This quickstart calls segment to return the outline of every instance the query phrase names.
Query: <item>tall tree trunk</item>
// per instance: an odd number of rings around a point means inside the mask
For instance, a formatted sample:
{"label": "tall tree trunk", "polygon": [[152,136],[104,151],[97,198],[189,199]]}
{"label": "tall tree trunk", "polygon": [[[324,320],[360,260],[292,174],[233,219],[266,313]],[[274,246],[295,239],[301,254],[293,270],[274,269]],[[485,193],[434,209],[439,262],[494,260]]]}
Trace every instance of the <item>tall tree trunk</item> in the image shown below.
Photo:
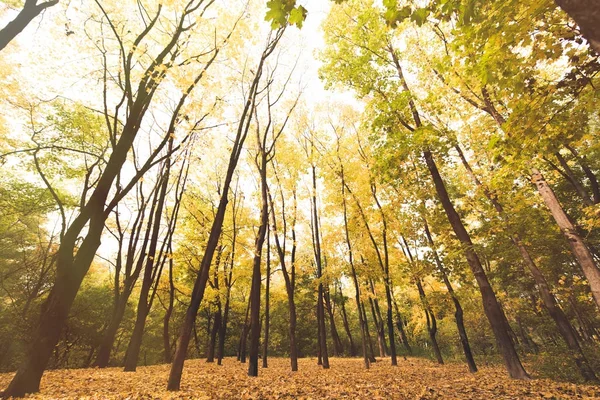
{"label": "tall tree trunk", "polygon": [[383,322],[378,316],[375,307],[375,303],[373,298],[369,298],[371,313],[374,321],[378,336],[379,356],[383,358],[387,356],[385,339],[384,326]]}
{"label": "tall tree trunk", "polygon": [[215,356],[216,343],[219,331],[221,327],[222,320],[222,316],[220,304],[217,304],[217,308],[213,315],[213,324],[210,333],[209,340],[207,348],[207,352],[206,363],[213,363]]}
{"label": "tall tree trunk", "polygon": [[418,289],[419,296],[421,300],[426,317],[427,328],[431,343],[438,363],[443,365],[444,363],[439,347],[436,336],[437,332],[437,322],[435,316],[428,303],[425,292],[420,279],[414,278]]}
{"label": "tall tree trunk", "polygon": [[409,355],[412,355],[412,349],[409,342],[404,328],[405,324],[402,316],[400,312],[397,304],[394,299],[394,304],[396,315],[397,320],[396,322],[396,326],[398,329],[400,333],[403,345],[404,345],[406,350]]}
{"label": "tall tree trunk", "polygon": [[158,180],[152,191],[149,199],[152,199],[150,205],[149,216],[138,257],[135,261],[135,256],[137,249],[137,243],[141,234],[145,211],[148,205],[144,198],[143,190],[140,183],[139,194],[141,198],[140,209],[137,218],[134,222],[134,225],[127,250],[127,254],[124,268],[126,277],[123,282],[123,289],[119,292],[119,277],[115,275],[115,303],[113,307],[113,312],[107,328],[104,332],[94,365],[100,368],[106,368],[109,364],[110,356],[117,332],[122,321],[127,305],[129,298],[138,279],[144,264],[144,258],[152,233],[152,229],[154,221],[156,204],[155,198],[159,195],[160,180]]}
{"label": "tall tree trunk", "polygon": [[[118,139],[112,140],[113,148],[94,190],[87,201],[64,234],[58,251],[55,283],[42,307],[40,319],[32,335],[32,340],[22,364],[2,397],[19,397],[25,394],[39,391],[39,385],[43,372],[64,327],[71,307],[82,282],[90,267],[101,241],[102,234],[108,215],[120,197],[116,197],[106,206],[108,197],[116,177],[122,168],[139,130],[140,126],[166,71],[154,69],[158,65],[165,65],[165,59],[179,42],[185,22],[198,7],[187,7],[176,23],[172,38],[157,57],[153,58],[139,83],[135,85],[127,78],[125,95],[129,95],[133,100],[128,107],[127,118]],[[162,7],[160,5],[157,12],[150,20],[145,30],[137,37],[140,41],[151,30],[159,18]],[[174,112],[172,120],[177,120],[181,108],[197,82],[199,78],[182,96]],[[167,142],[163,141],[153,154],[155,156]],[[118,194],[124,196],[130,189],[129,185]],[[82,232],[87,225],[87,229],[83,241],[79,240]],[[131,58],[125,63],[127,67],[131,67]],[[135,183],[136,179],[131,182],[131,188]],[[135,94],[128,90],[134,90]]]}
{"label": "tall tree trunk", "polygon": [[371,363],[375,363],[376,361],[371,334],[370,336],[368,325],[368,321],[365,304],[361,301],[361,305],[360,309],[362,314],[365,327],[365,333],[368,340],[369,347],[369,351],[368,356],[369,356],[369,360]]}
{"label": "tall tree trunk", "polygon": [[600,308],[600,271],[589,249],[583,239],[579,234],[577,229],[564,210],[550,187],[543,176],[537,169],[532,169],[532,181],[536,186],[542,198],[549,209],[568,242],[574,255],[582,269],[588,281],[596,305]]}
{"label": "tall tree trunk", "polygon": [[345,299],[340,285],[339,290],[341,301],[340,308],[343,321],[343,324],[346,334],[348,337],[350,347],[350,351],[349,355],[354,358],[357,354],[356,346],[353,339],[349,324],[346,310],[345,305]]}
{"label": "tall tree trunk", "polygon": [[247,344],[247,340],[250,329],[249,316],[250,310],[251,298],[249,297],[246,311],[246,315],[243,327],[240,336],[240,340],[238,360],[242,363],[246,363]]}
{"label": "tall tree trunk", "polygon": [[450,282],[447,272],[438,255],[429,227],[427,220],[424,217],[424,226],[427,239],[433,254],[436,266],[442,277],[444,283],[453,302],[455,309],[455,319],[461,343],[470,372],[477,372],[477,367],[472,352],[464,324],[463,311],[462,307],[453,287]]}
{"label": "tall tree trunk", "polygon": [[[135,371],[137,366],[138,358],[142,343],[146,320],[151,308],[150,292],[154,282],[159,282],[160,274],[155,270],[160,267],[157,258],[157,247],[159,238],[162,216],[166,198],[170,175],[171,163],[170,156],[164,162],[164,166],[160,178],[161,184],[159,196],[155,199],[156,203],[152,234],[144,269],[144,274],[138,303],[136,319],[133,332],[126,353],[124,364],[124,371]],[[172,149],[173,145],[173,136],[169,140],[169,153]]]}
{"label": "tall tree trunk", "polygon": [[347,203],[345,194],[346,186],[344,168],[339,150],[340,146],[340,141],[338,137],[337,144],[337,155],[340,168],[341,190],[343,211],[345,240],[348,250],[348,261],[351,269],[351,273],[355,291],[355,299],[357,310],[359,317],[359,323],[361,331],[362,354],[365,368],[369,369],[370,365],[370,361],[367,349],[367,337],[370,343],[370,338],[368,332],[368,327],[361,303],[360,294],[360,287],[354,263],[353,249],[351,244],[349,231]]}
{"label": "tall tree trunk", "polygon": [[285,30],[279,29],[267,45],[261,56],[256,73],[248,91],[247,95],[230,156],[226,175],[222,190],[223,190],[211,229],[199,271],[193,288],[191,301],[186,313],[179,336],[166,390],[173,391],[179,390],[192,327],[205,291],[214,252],[217,246],[221,232],[228,201],[229,192],[234,172],[237,166],[250,125],[255,107],[256,98],[265,62],[275,49]]}
{"label": "tall tree trunk", "polygon": [[5,27],[0,30],[0,51],[4,49],[18,34],[22,32],[29,23],[38,16],[41,12],[50,7],[58,4],[59,0],[52,0],[44,1],[38,4],[38,0],[26,0],[23,7],[15,19],[9,22]]}
{"label": "tall tree trunk", "polygon": [[[241,200],[238,200],[238,195],[237,184],[236,188],[233,192],[232,217],[232,233],[230,259],[229,268],[224,276],[226,288],[226,295],[222,321],[220,330],[219,331],[219,343],[217,355],[217,364],[222,366],[222,360],[224,356],[224,349],[227,330],[227,326],[229,315],[231,294],[231,290],[233,285],[233,271],[235,263],[237,236],[237,219]],[[239,352],[238,354],[238,361],[239,359]]]}
{"label": "tall tree trunk", "polygon": [[270,277],[271,273],[270,258],[270,230],[268,224],[268,216],[267,218],[267,235],[266,274],[265,297],[265,326],[263,344],[262,367],[267,369],[268,365],[268,350],[269,336],[270,314]]}
{"label": "tall tree trunk", "polygon": [[343,354],[343,346],[335,324],[334,314],[328,284],[324,289],[325,304],[329,318],[331,334],[334,347],[334,356],[338,357]]}
{"label": "tall tree trunk", "polygon": [[323,368],[326,369],[330,368],[327,346],[325,322],[324,297],[324,288],[321,279],[323,275],[322,266],[322,259],[320,242],[318,210],[317,209],[317,200],[316,196],[317,190],[316,166],[313,164],[311,168],[312,172],[312,195],[311,199],[312,209],[313,240],[314,246],[315,260],[317,271],[317,278],[319,282],[318,286],[317,311],[318,321],[319,327],[318,331],[319,335],[319,345]]}
{"label": "tall tree trunk", "polygon": [[370,298],[371,308],[373,315],[373,317],[376,322],[379,335],[379,339],[380,357],[387,357],[388,351],[385,335],[385,326],[380,309],[379,304],[377,297],[373,280],[369,278],[369,284],[373,297]]}
{"label": "tall tree trunk", "polygon": [[479,287],[482,298],[484,310],[494,333],[499,350],[503,357],[509,375],[515,379],[530,379],[522,365],[509,333],[509,328],[505,319],[504,314],[473,246],[470,236],[463,224],[450,199],[444,183],[435,163],[431,151],[427,150],[423,154],[439,198],[443,206],[449,221],[462,246],[469,265]]}
{"label": "tall tree trunk", "polygon": [[[457,237],[461,243],[468,263],[480,290],[484,310],[494,333],[499,350],[503,357],[507,371],[512,378],[519,379],[530,379],[522,365],[509,333],[509,327],[506,322],[504,314],[479,258],[473,248],[473,244],[467,231],[448,194],[446,187],[437,167],[430,149],[427,149],[422,153],[431,176],[439,199],[442,204],[448,219]],[[389,50],[398,73],[398,77],[404,90],[409,95],[408,104],[415,126],[410,129],[420,128],[423,126],[420,115],[413,97],[406,81],[395,49],[390,45]],[[501,126],[503,116],[497,113],[494,117]],[[489,103],[488,91],[482,90],[485,102]]]}
{"label": "tall tree trunk", "polygon": [[594,0],[555,0],[556,4],[564,10],[579,26],[582,34],[589,43],[591,48],[595,50],[597,54],[600,54],[600,10],[596,1]]}
{"label": "tall tree trunk", "polygon": [[[293,212],[293,217],[291,225],[291,231],[292,247],[290,257],[290,267],[289,271],[286,261],[286,247],[287,223],[285,207],[285,199],[282,188],[280,183],[282,225],[282,239],[280,239],[274,203],[270,192],[268,192],[272,215],[272,224],[274,232],[274,237],[280,265],[284,279],[288,301],[289,323],[290,356],[291,370],[298,371],[298,355],[296,337],[296,331],[297,321],[295,301],[294,299],[295,293],[295,280],[296,275],[295,271],[296,253],[297,246],[296,241],[296,232],[295,230],[297,215],[296,189],[294,187],[293,194],[294,201]],[[275,167],[274,173],[279,183],[279,179]]]}
{"label": "tall tree trunk", "polygon": [[[173,260],[172,256],[169,259],[169,299],[168,304],[163,320],[163,352],[164,350],[163,358],[165,363],[170,363],[172,358],[172,349],[169,329],[170,319],[172,315],[174,309],[175,293],[175,288],[173,276]],[[169,245],[169,254],[172,255],[172,250],[171,245]]]}

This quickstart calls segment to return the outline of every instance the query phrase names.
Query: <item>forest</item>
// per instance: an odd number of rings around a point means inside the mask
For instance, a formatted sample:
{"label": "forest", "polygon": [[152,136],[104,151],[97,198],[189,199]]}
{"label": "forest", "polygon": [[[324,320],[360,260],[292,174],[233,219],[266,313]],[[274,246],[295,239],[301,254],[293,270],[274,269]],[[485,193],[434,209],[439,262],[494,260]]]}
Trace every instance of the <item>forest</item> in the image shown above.
{"label": "forest", "polygon": [[0,398],[46,399],[279,399],[283,398],[462,399],[600,399],[600,3],[593,0],[4,0],[0,1]]}

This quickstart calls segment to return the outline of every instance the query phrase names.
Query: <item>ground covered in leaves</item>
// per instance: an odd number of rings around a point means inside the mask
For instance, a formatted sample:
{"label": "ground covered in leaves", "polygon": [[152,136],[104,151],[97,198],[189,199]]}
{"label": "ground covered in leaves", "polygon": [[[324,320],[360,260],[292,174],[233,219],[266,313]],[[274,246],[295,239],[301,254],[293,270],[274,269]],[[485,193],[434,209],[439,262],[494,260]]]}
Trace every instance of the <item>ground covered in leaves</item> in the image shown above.
{"label": "ground covered in leaves", "polygon": [[[361,359],[331,359],[331,369],[325,370],[316,365],[316,359],[300,359],[298,373],[289,372],[289,360],[281,358],[270,358],[268,369],[260,369],[258,378],[249,378],[246,374],[247,364],[240,364],[234,358],[224,359],[224,365],[208,364],[202,360],[190,360],[186,362],[181,391],[173,393],[165,390],[169,369],[168,365],[141,367],[134,373],[123,372],[121,368],[66,370],[47,371],[42,381],[41,392],[27,398],[38,399],[234,399],[325,399],[348,398],[390,399],[600,399],[600,386],[561,383],[543,379],[536,379],[529,381],[516,381],[509,379],[501,367],[483,367],[477,374],[470,374],[464,365],[454,364],[439,366],[429,361],[418,359],[399,360],[399,367],[391,367],[389,359],[380,360],[368,370],[364,369]],[[12,374],[0,374],[0,386],[4,388],[11,379]]]}

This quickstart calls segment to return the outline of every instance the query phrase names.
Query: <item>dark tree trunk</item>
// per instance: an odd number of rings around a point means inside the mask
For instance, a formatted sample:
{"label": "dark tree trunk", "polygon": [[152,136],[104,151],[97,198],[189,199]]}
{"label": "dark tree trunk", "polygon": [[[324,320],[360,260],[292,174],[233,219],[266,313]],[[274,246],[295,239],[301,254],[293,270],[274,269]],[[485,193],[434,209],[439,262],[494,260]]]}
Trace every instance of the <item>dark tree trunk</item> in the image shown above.
{"label": "dark tree trunk", "polygon": [[210,363],[214,363],[216,343],[218,333],[221,327],[222,320],[222,316],[220,306],[217,306],[217,310],[213,313],[213,324],[210,333],[209,343],[208,344],[206,362]]}
{"label": "dark tree trunk", "polygon": [[[171,161],[169,156],[164,162],[163,170],[160,176],[161,183],[159,196],[155,200],[155,210],[152,234],[147,255],[141,255],[141,257],[147,256],[144,269],[144,274],[138,303],[136,320],[131,338],[126,353],[124,364],[124,371],[132,372],[136,370],[139,354],[141,348],[146,319],[151,309],[153,296],[151,293],[152,286],[160,280],[160,274],[162,267],[158,259],[157,251],[163,210],[165,205],[171,166]],[[169,140],[169,153],[174,145],[172,136]]]}
{"label": "dark tree trunk", "polygon": [[244,324],[240,335],[240,339],[238,359],[241,363],[246,363],[247,344],[247,340],[250,329],[249,319],[250,307],[250,303],[251,299],[249,296],[248,302]]}
{"label": "dark tree trunk", "polygon": [[328,286],[324,288],[325,304],[329,318],[331,334],[334,346],[334,356],[338,357],[343,354],[343,346],[335,324],[334,313],[332,305],[330,295],[329,288]]}
{"label": "dark tree trunk", "polygon": [[479,287],[482,298],[484,310],[494,333],[500,352],[503,357],[508,372],[511,377],[517,379],[530,379],[522,365],[509,333],[509,328],[505,320],[504,314],[478,257],[475,251],[470,237],[451,201],[442,178],[435,163],[431,151],[427,150],[424,153],[424,158],[434,183],[437,194],[443,206],[449,221],[462,246],[469,265]]}
{"label": "dark tree trunk", "polygon": [[412,349],[408,340],[404,327],[405,324],[402,316],[399,311],[397,304],[394,301],[394,306],[395,308],[397,321],[396,322],[396,326],[398,329],[400,333],[402,341],[408,354],[412,356]]}
{"label": "dark tree trunk", "polygon": [[255,76],[250,86],[233,145],[222,190],[222,195],[213,222],[200,268],[193,288],[191,301],[185,316],[179,337],[169,376],[167,390],[172,391],[179,390],[184,363],[190,338],[191,330],[204,294],[212,260],[221,232],[228,201],[228,196],[234,172],[237,166],[250,125],[255,107],[256,96],[265,61],[273,52],[283,33],[280,28],[266,47],[261,56]]}
{"label": "dark tree trunk", "polygon": [[267,228],[266,271],[265,299],[265,326],[263,344],[262,367],[267,369],[268,365],[268,350],[269,336],[270,314],[270,277],[271,273],[270,260],[270,230],[268,224],[268,215],[267,217]]}
{"label": "dark tree trunk", "polygon": [[366,310],[366,306],[365,308],[364,302],[361,301],[360,305],[361,305],[360,309],[362,314],[365,328],[365,333],[368,340],[369,347],[369,351],[368,355],[370,363],[375,363],[376,361],[373,344],[371,336],[369,332],[368,324],[368,320]]}
{"label": "dark tree trunk", "polygon": [[327,348],[326,330],[325,323],[324,296],[324,287],[321,279],[323,274],[322,267],[322,260],[319,229],[319,223],[316,194],[317,192],[317,187],[316,168],[314,164],[312,166],[312,196],[311,200],[312,210],[312,230],[315,260],[317,271],[317,278],[319,281],[318,287],[317,308],[319,344],[320,354],[323,368],[326,369],[330,368]]}
{"label": "dark tree trunk", "polygon": [[[169,299],[168,304],[163,320],[163,352],[164,350],[163,358],[165,363],[170,363],[172,358],[172,349],[170,336],[169,329],[170,319],[172,315],[174,307],[175,295],[175,287],[173,277],[173,261],[172,256],[169,260]],[[169,246],[169,254],[172,254],[171,246]]]}
{"label": "dark tree trunk", "polygon": [[420,279],[415,278],[415,280],[426,317],[427,328],[431,343],[438,363],[443,365],[444,363],[439,347],[436,336],[437,332],[437,322],[435,316],[428,303],[425,292]]}
{"label": "dark tree trunk", "polygon": [[477,372],[477,367],[472,352],[464,324],[463,314],[463,310],[459,300],[449,280],[447,272],[439,257],[426,219],[424,219],[424,225],[426,236],[434,256],[434,259],[438,270],[442,276],[443,281],[452,299],[455,309],[455,319],[461,343],[470,372]]}
{"label": "dark tree trunk", "polygon": [[[288,301],[289,323],[290,356],[291,370],[298,371],[298,356],[296,338],[296,330],[297,322],[296,309],[294,297],[295,293],[295,278],[296,238],[295,228],[297,215],[296,190],[293,190],[294,204],[292,224],[291,228],[292,242],[292,246],[290,258],[290,269],[288,270],[286,259],[286,246],[287,224],[285,206],[285,202],[282,188],[280,188],[282,207],[281,213],[283,225],[282,230],[283,238],[280,240],[273,199],[269,191],[269,200],[271,207],[274,236],[276,247],[280,265],[284,279]],[[279,181],[276,170],[275,169],[275,175]]]}
{"label": "dark tree trunk", "polygon": [[26,26],[44,10],[59,3],[59,0],[49,0],[38,4],[38,0],[26,0],[23,7],[15,19],[9,22],[0,32],[0,51],[4,49],[16,36],[24,30]]}
{"label": "dark tree trunk", "polygon": [[339,290],[341,302],[340,306],[344,329],[348,337],[350,348],[350,356],[354,358],[357,354],[357,351],[352,335],[349,324],[346,310],[345,305],[345,301],[343,293],[341,287],[339,287]]}
{"label": "dark tree trunk", "polygon": [[555,0],[556,4],[564,10],[579,26],[582,34],[589,43],[591,48],[595,50],[597,54],[600,54],[600,8],[598,5],[596,0]]}
{"label": "dark tree trunk", "polygon": [[361,331],[361,336],[362,352],[364,363],[366,369],[370,368],[369,356],[367,350],[367,340],[371,341],[368,332],[367,323],[362,309],[360,295],[360,287],[354,263],[353,251],[350,239],[348,220],[348,215],[346,198],[345,194],[346,186],[343,163],[339,151],[340,143],[338,137],[337,146],[337,155],[340,168],[341,190],[344,221],[345,240],[348,248],[348,261],[351,269],[351,273],[355,291],[355,299],[357,310],[359,317],[359,323]]}
{"label": "dark tree trunk", "polygon": [[387,346],[385,336],[385,330],[384,323],[379,306],[375,289],[372,279],[369,279],[369,285],[373,296],[369,299],[371,307],[372,315],[377,327],[378,335],[378,340],[380,355],[380,357],[386,357],[388,352],[387,351]]}

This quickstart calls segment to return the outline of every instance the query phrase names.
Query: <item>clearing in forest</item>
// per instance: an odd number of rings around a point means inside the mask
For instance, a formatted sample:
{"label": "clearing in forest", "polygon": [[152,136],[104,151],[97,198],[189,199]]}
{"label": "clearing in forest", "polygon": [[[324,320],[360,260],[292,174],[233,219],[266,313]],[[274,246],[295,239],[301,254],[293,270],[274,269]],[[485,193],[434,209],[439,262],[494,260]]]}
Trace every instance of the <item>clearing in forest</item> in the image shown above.
{"label": "clearing in forest", "polygon": [[[31,399],[284,399],[331,399],[344,398],[389,399],[600,399],[600,387],[557,382],[545,379],[526,381],[510,380],[502,367],[482,367],[477,374],[469,374],[463,364],[452,364],[441,366],[427,360],[417,359],[399,360],[399,367],[394,367],[385,359],[373,364],[370,370],[364,370],[361,359],[331,359],[331,369],[324,370],[316,364],[316,359],[299,359],[299,372],[290,372],[288,358],[270,358],[268,369],[260,369],[258,378],[247,377],[247,364],[242,364],[231,358],[226,358],[221,366],[207,363],[203,360],[187,360],[182,383],[182,390],[178,392],[167,392],[165,388],[169,369],[168,365],[141,367],[135,373],[125,372],[120,368],[96,369],[60,370],[47,371],[42,380],[41,392],[26,398]],[[6,386],[13,374],[0,374],[0,386]]]}

